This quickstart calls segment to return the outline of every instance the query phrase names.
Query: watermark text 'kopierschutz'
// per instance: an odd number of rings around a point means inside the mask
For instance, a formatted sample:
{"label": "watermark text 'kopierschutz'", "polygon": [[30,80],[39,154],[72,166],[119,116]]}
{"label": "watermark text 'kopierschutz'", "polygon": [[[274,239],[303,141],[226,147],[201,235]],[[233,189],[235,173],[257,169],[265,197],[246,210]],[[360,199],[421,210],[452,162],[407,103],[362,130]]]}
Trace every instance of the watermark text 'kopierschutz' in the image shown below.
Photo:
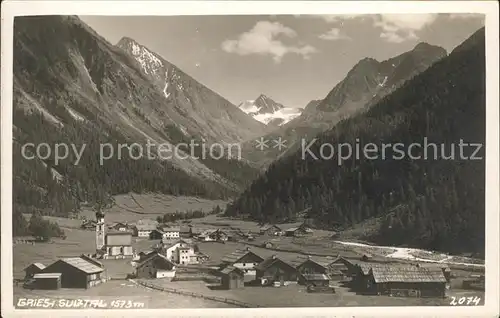
{"label": "watermark text 'kopierschutz'", "polygon": [[383,143],[380,145],[373,143],[369,143],[362,145],[357,138],[355,145],[348,143],[333,144],[331,143],[318,143],[318,139],[314,139],[310,141],[302,140],[301,145],[301,155],[303,160],[310,158],[314,160],[336,160],[339,166],[345,161],[350,159],[361,160],[359,159],[378,160],[402,160],[406,158],[413,160],[481,160],[484,158],[480,154],[483,145],[480,143],[467,143],[462,139],[457,143],[431,143],[426,136],[420,144],[416,142],[406,145],[403,143]]}

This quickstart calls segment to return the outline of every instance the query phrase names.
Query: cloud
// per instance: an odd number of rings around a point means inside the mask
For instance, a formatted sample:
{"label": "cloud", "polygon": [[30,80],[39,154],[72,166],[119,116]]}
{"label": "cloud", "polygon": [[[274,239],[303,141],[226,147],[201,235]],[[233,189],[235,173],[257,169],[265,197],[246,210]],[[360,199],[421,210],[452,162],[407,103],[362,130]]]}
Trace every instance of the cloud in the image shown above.
{"label": "cloud", "polygon": [[268,55],[272,56],[275,62],[279,63],[286,54],[297,54],[302,56],[303,58],[308,59],[312,53],[318,52],[315,48],[310,45],[292,46],[287,45],[275,38],[281,35],[289,38],[293,38],[297,35],[295,31],[277,22],[263,21],[258,21],[252,29],[239,35],[237,39],[229,40],[225,40],[222,44],[222,49],[229,53],[235,53],[241,55],[248,55],[252,54],[263,55]]}
{"label": "cloud", "polygon": [[[335,15],[313,15],[309,17],[322,19],[328,23],[343,23],[349,20],[360,20],[371,23],[373,27],[380,29],[380,37],[387,42],[400,43],[405,41],[418,39],[417,33],[425,27],[433,23],[437,18],[439,14],[337,14]],[[335,33],[339,31],[332,31],[332,38],[335,38]]]}
{"label": "cloud", "polygon": [[333,28],[328,31],[318,36],[320,39],[333,41],[340,40],[349,40],[352,39],[348,36],[344,34],[342,34],[340,29],[338,28]]}
{"label": "cloud", "polygon": [[410,40],[414,40],[418,39],[417,32],[434,22],[437,18],[439,14],[382,14],[374,16],[374,26],[382,29],[380,37],[388,42],[399,43]]}

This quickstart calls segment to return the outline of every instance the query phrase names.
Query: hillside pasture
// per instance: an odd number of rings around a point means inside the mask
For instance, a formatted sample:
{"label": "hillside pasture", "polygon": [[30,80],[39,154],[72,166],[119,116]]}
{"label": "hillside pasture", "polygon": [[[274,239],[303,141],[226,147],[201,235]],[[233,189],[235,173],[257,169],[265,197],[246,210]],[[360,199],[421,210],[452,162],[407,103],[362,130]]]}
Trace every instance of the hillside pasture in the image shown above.
{"label": "hillside pasture", "polygon": [[[228,202],[220,200],[211,200],[194,197],[189,197],[181,196],[177,197],[169,195],[155,194],[138,194],[130,193],[128,194],[114,196],[115,204],[111,208],[104,210],[107,222],[125,222],[132,223],[142,219],[154,219],[165,214],[180,212],[180,213],[192,210],[200,210],[205,212],[209,212],[218,205],[223,209]],[[95,219],[95,213],[92,209],[84,208],[80,215],[88,219]]]}

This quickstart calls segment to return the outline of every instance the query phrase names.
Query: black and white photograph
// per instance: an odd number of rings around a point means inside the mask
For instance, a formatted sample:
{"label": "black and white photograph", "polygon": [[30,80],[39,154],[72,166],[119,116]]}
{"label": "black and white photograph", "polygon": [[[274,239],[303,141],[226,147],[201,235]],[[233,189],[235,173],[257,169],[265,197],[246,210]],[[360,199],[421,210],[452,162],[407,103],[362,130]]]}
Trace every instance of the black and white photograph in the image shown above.
{"label": "black and white photograph", "polygon": [[150,310],[196,309],[174,315],[325,316],[416,315],[422,310],[435,316],[497,317],[499,313],[499,194],[498,3],[494,1],[365,1],[333,2],[321,1],[7,1],[2,4],[2,173],[2,316],[44,315],[92,315],[98,313],[146,314]]}

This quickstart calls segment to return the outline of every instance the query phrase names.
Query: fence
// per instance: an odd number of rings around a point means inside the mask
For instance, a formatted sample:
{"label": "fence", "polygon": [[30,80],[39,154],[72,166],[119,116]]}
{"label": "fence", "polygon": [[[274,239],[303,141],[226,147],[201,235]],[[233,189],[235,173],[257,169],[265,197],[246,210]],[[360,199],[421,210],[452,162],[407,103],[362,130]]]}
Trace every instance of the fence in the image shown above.
{"label": "fence", "polygon": [[168,292],[177,294],[187,296],[209,300],[228,304],[244,308],[251,308],[260,307],[260,306],[247,303],[236,300],[220,297],[212,296],[208,296],[196,293],[185,291],[167,287],[162,287],[149,283],[138,281],[131,280],[131,281],[148,288],[165,292]]}

